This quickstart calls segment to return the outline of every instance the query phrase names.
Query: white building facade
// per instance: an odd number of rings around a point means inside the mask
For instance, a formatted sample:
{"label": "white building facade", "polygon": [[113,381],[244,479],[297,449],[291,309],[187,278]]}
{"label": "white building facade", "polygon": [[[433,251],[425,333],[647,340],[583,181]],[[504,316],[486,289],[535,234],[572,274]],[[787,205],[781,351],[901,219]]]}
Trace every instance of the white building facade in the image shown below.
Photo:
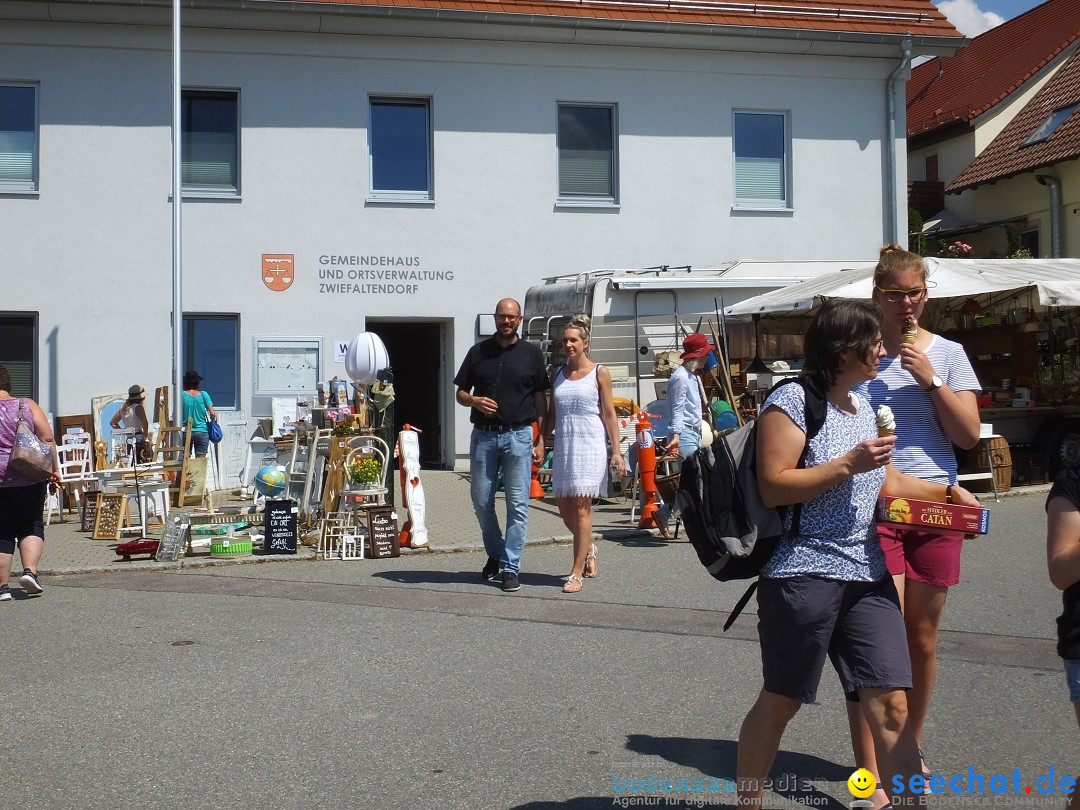
{"label": "white building facade", "polygon": [[[245,3],[242,9],[185,1],[182,52],[184,175],[182,250],[184,367],[197,368],[220,411],[269,416],[271,397],[312,392],[312,381],[346,376],[337,346],[365,329],[383,334],[395,374],[398,416],[425,429],[424,463],[449,467],[468,454],[468,413],[454,403],[452,377],[499,298],[518,297],[543,277],[613,266],[716,265],[731,259],[780,260],[873,257],[892,232],[904,233],[904,40],[915,54],[949,52],[960,40],[940,27],[923,36],[596,21],[584,28],[561,19],[420,12],[399,16],[325,3]],[[0,1],[0,348],[0,358],[52,415],[87,413],[94,395],[170,383],[172,373],[171,32],[169,3]],[[890,94],[897,113],[892,141],[887,120]]]}

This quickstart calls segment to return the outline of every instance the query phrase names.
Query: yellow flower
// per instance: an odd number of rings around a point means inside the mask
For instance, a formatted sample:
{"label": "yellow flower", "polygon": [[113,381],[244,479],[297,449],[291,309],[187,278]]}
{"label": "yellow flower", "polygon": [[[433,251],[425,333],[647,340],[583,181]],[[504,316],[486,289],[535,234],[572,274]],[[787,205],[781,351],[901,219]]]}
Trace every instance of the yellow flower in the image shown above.
{"label": "yellow flower", "polygon": [[367,484],[376,483],[380,477],[380,464],[376,459],[368,457],[355,459],[349,466],[348,471],[349,478],[352,483],[363,484]]}

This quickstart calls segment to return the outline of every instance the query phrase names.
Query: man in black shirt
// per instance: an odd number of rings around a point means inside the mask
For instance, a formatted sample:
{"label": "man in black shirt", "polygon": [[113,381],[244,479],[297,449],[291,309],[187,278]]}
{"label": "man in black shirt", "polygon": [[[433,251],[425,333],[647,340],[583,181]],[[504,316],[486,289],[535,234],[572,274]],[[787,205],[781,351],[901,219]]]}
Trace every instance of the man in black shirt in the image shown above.
{"label": "man in black shirt", "polygon": [[[543,463],[545,442],[540,436],[534,446],[532,425],[547,408],[546,392],[550,385],[541,350],[520,339],[517,331],[522,319],[519,302],[504,298],[496,305],[496,336],[477,343],[470,349],[454,379],[457,403],[471,408],[472,435],[470,445],[471,496],[489,559],[481,572],[485,580],[495,580],[500,574],[503,591],[517,591],[520,586],[518,576],[527,531],[532,462]],[[504,538],[495,513],[495,494],[501,468],[506,506],[506,529]]]}

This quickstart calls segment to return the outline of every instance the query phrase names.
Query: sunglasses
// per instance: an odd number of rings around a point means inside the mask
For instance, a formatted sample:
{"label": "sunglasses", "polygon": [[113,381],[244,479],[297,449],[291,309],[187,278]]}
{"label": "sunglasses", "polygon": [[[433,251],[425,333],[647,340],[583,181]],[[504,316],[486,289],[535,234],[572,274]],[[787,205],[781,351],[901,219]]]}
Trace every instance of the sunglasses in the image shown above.
{"label": "sunglasses", "polygon": [[885,289],[877,286],[878,291],[882,293],[888,302],[893,303],[899,303],[903,301],[906,296],[912,303],[918,303],[926,298],[928,291],[926,287],[907,290],[903,290]]}

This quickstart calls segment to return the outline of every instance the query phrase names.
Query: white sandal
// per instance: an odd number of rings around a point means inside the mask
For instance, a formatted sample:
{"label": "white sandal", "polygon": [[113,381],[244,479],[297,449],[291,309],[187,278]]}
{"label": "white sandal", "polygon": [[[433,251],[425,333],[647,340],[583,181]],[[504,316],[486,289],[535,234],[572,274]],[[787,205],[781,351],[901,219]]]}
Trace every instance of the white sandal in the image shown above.
{"label": "white sandal", "polygon": [[583,578],[572,574],[567,577],[567,579],[562,589],[562,593],[577,593],[583,588]]}

